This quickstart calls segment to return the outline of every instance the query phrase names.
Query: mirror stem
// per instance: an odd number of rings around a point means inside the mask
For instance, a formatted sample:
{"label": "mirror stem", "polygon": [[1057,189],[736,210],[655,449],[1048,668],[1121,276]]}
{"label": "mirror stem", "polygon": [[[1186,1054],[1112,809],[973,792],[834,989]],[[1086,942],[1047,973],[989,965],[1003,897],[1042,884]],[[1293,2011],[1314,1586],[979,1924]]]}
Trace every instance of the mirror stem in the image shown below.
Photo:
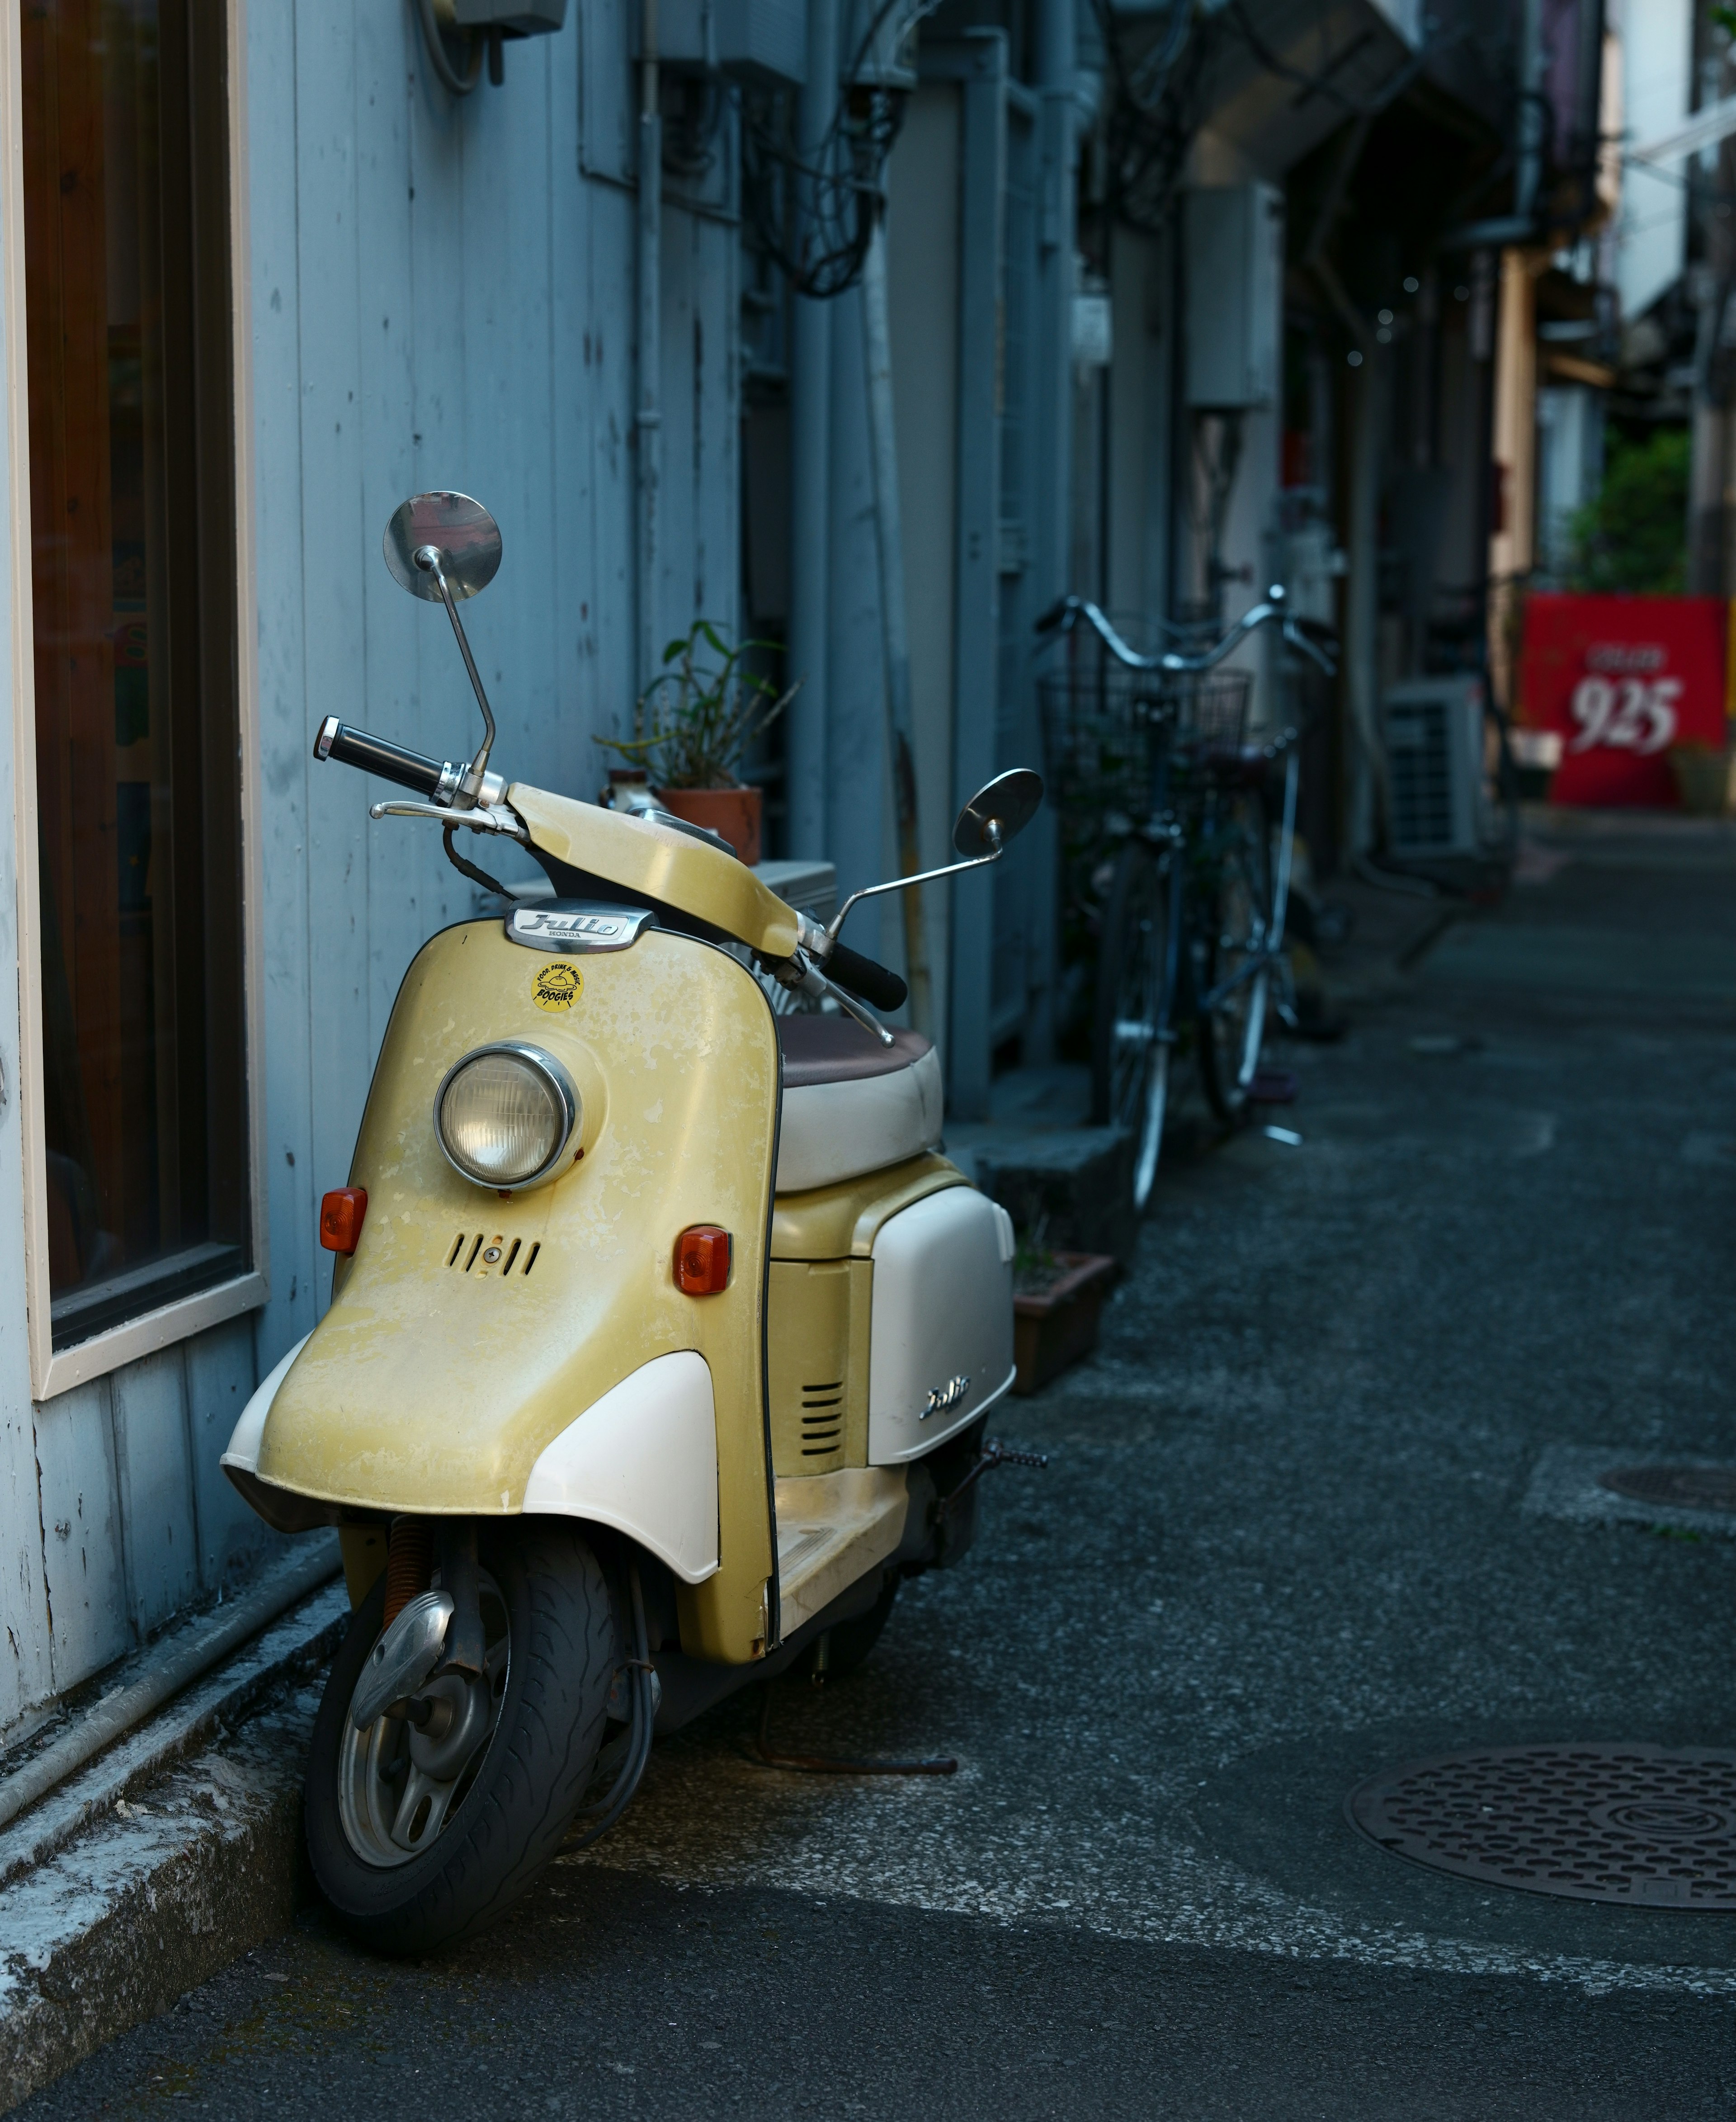
{"label": "mirror stem", "polygon": [[416,565],[432,574],[448,615],[484,722],[485,736],[473,760],[464,785],[459,792],[473,804],[478,799],[488,762],[497,735],[496,722],[441,564],[441,555],[436,547],[422,546],[413,556]]}
{"label": "mirror stem", "polygon": [[[991,853],[913,876],[896,878],[858,890],[849,897],[825,931],[829,939],[835,942],[849,914],[856,904],[868,898],[925,884],[992,863],[1000,858],[1003,848],[996,844]],[[998,820],[990,820],[985,830],[985,837],[999,838]]]}

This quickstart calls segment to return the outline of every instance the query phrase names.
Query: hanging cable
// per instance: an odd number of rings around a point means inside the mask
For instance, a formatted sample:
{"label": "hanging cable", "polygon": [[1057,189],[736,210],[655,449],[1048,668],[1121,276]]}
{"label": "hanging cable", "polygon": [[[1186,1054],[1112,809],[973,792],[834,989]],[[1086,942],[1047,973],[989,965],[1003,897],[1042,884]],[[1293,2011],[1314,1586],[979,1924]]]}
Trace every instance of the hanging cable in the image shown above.
{"label": "hanging cable", "polygon": [[[454,67],[446,44],[444,31],[439,19],[438,0],[418,0],[418,10],[425,42],[434,71],[444,86],[455,96],[469,96],[480,82],[484,54],[490,40],[472,34],[469,38],[469,58],[467,70],[462,74]],[[498,37],[492,41],[497,51]]]}
{"label": "hanging cable", "polygon": [[940,1],[880,0],[842,79],[833,115],[811,161],[805,159],[794,144],[794,100],[783,91],[741,91],[743,204],[758,241],[799,293],[814,300],[831,299],[858,283],[881,199],[884,163],[903,122],[904,91],[862,77],[881,34],[898,9],[908,8],[898,41],[905,43]]}

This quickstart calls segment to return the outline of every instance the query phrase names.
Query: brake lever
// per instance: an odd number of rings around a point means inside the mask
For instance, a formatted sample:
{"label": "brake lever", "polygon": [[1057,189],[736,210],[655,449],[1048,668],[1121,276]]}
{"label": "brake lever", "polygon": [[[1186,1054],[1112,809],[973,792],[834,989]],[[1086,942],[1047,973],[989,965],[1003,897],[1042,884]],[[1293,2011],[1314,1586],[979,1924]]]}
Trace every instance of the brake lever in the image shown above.
{"label": "brake lever", "polygon": [[786,990],[819,1000],[828,996],[884,1045],[894,1045],[894,1035],[868,1007],[825,975],[816,960],[799,946],[786,961],[762,961]]}
{"label": "brake lever", "polygon": [[1310,639],[1295,619],[1286,617],[1282,624],[1282,634],[1286,643],[1307,656],[1328,676],[1336,675],[1338,666],[1333,656],[1321,645]]}
{"label": "brake lever", "polygon": [[392,799],[370,805],[369,817],[376,821],[389,816],[432,819],[447,827],[462,826],[470,830],[497,834],[528,844],[528,834],[521,819],[505,803],[463,811],[409,800]]}

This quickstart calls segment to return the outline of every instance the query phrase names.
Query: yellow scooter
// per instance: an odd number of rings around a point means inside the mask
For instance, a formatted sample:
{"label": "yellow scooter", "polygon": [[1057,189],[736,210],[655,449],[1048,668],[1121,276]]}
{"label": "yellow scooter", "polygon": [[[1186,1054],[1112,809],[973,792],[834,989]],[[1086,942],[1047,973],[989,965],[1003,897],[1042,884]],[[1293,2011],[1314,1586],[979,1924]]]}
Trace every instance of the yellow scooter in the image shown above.
{"label": "yellow scooter", "polygon": [[[493,577],[502,540],[488,512],[464,496],[437,492],[407,501],[387,528],[386,563],[404,587],[446,608],[485,722],[474,759],[442,764],[328,719],[315,750],[414,791],[370,813],[436,823],[455,860],[457,829],[520,842],[548,873],[554,895],[433,936],[405,973],[377,1062],[347,1185],[324,1198],[321,1240],[336,1255],[330,1309],[253,1395],[222,1464],[266,1521],[285,1531],[336,1524],[355,1617],[325,1686],[306,1778],[306,1828],[315,1876],[344,1923],[380,1949],[421,1953],[496,1921],[572,1835],[594,1839],[631,1802],[652,1743],[735,1689],[805,1662],[838,1674],[868,1654],[904,1575],[958,1561],[973,1539],[978,1475],[1006,1455],[982,1443],[985,1414],[1013,1381],[1011,1222],[940,1154],[942,1077],[927,1040],[877,1018],[903,999],[897,976],[838,941],[857,893],[825,928],[778,899],[715,837],[650,806],[620,812],[506,781],[488,768],[495,723],[457,608]],[[996,860],[1042,799],[1038,776],[1017,770],[992,782],[960,814],[948,875]],[[773,1012],[774,984],[810,1005]]]}

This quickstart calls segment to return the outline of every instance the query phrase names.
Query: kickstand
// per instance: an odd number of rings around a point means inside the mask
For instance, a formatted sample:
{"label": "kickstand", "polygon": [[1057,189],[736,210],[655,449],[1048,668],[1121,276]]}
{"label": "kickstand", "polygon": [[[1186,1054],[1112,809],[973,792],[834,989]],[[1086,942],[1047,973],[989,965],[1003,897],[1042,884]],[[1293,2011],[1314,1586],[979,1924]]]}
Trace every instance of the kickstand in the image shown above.
{"label": "kickstand", "polygon": [[946,1776],[956,1773],[959,1763],[954,1756],[902,1761],[785,1753],[772,1750],[768,1736],[773,1685],[768,1681],[762,1687],[762,1712],[757,1735],[740,1742],[744,1757],[763,1767],[815,1774]]}

